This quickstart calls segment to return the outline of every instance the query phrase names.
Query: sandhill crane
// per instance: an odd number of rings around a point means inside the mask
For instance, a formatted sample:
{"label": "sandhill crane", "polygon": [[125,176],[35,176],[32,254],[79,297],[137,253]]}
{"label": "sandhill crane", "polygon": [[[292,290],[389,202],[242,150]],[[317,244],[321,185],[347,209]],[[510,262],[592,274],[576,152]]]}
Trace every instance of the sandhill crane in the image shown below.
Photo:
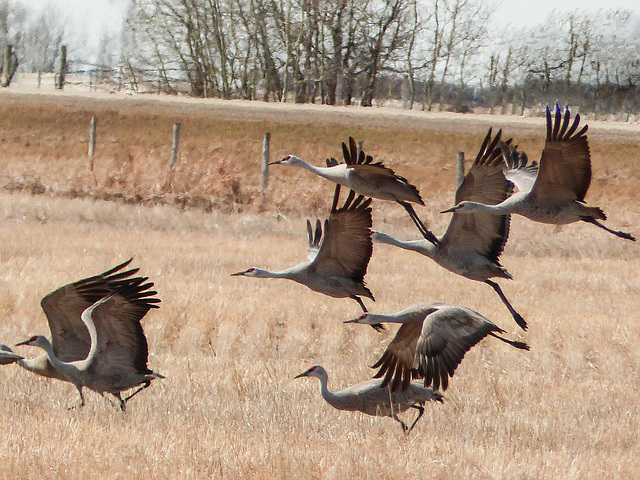
{"label": "sandhill crane", "polygon": [[[48,320],[52,336],[52,341],[41,335],[35,335],[17,345],[37,346],[45,350],[45,354],[34,359],[27,359],[17,362],[24,368],[40,375],[66,380],[76,385],[80,398],[80,407],[85,404],[82,388],[86,387],[99,393],[108,392],[118,399],[121,409],[125,410],[127,401],[150,384],[153,379],[165,377],[147,368],[148,346],[140,321],[151,308],[156,308],[160,300],[152,296],[157,293],[149,289],[154,285],[145,277],[131,277],[138,269],[117,273],[131,262],[131,260],[101,274],[66,285],[45,296],[40,303]],[[139,386],[139,388],[123,399],[120,393]]]}
{"label": "sandhill crane", "polygon": [[529,350],[529,346],[524,342],[509,340],[497,334],[506,332],[477,312],[467,308],[442,302],[416,304],[394,314],[382,314],[364,313],[358,318],[344,322],[361,324],[382,323],[398,323],[402,324],[380,359],[371,368],[380,368],[373,378],[384,377],[381,386],[387,386],[391,381],[391,390],[395,392],[401,387],[404,391],[410,386],[412,377],[424,378],[424,387],[432,386],[434,390],[446,390],[449,381],[467,351],[485,337],[489,335],[517,348]]}
{"label": "sandhill crane", "polygon": [[437,238],[424,225],[413,209],[412,203],[425,205],[417,188],[408,182],[405,178],[395,174],[393,170],[385,166],[380,162],[373,162],[373,158],[360,150],[359,154],[355,140],[349,136],[349,146],[342,142],[343,155],[345,163],[339,163],[334,159],[327,160],[327,167],[317,167],[293,155],[287,155],[283,159],[270,163],[270,165],[287,165],[301,167],[315,174],[351,189],[362,196],[385,200],[392,200],[403,206],[423,236],[433,244],[437,244]]}
{"label": "sandhill crane", "polygon": [[[261,278],[282,278],[291,280],[306,286],[312,290],[336,298],[351,298],[359,304],[363,311],[367,310],[360,296],[374,300],[372,293],[365,285],[364,278],[372,251],[371,231],[372,221],[370,204],[372,199],[361,196],[356,197],[354,192],[350,191],[342,207],[337,208],[341,186],[337,184],[329,218],[324,221],[324,235],[318,223],[316,231],[315,246],[310,232],[310,247],[308,253],[312,259],[285,270],[274,272],[254,267],[231,275]],[[307,228],[311,233],[311,227],[308,221]]]}
{"label": "sandhill crane", "polygon": [[[432,389],[423,387],[420,382],[411,382],[405,390],[392,392],[387,388],[381,388],[381,381],[376,379],[365,381],[336,392],[330,392],[327,385],[328,381],[328,375],[325,369],[319,365],[315,365],[293,378],[308,377],[316,377],[320,380],[321,394],[325,401],[338,410],[359,411],[371,416],[390,416],[400,423],[404,432],[411,431],[424,412],[424,404],[428,401],[437,401],[443,404],[443,396]],[[419,410],[417,416],[409,428],[396,414],[398,414],[411,408]]]}
{"label": "sandhill crane", "polygon": [[0,365],[5,365],[18,362],[18,361],[23,360],[23,357],[13,352],[9,347],[5,345],[0,343]]}
{"label": "sandhill crane", "polygon": [[[527,324],[523,318],[513,307],[504,294],[499,284],[489,279],[495,277],[513,279],[508,271],[500,265],[499,259],[507,240],[509,232],[510,216],[477,212],[469,215],[454,214],[445,233],[438,239],[438,243],[434,245],[424,240],[402,241],[383,233],[373,232],[372,236],[373,242],[389,244],[408,250],[414,251],[431,258],[438,264],[452,272],[473,280],[485,283],[493,288],[521,328],[526,330]],[[501,136],[500,130],[492,140],[492,129],[489,129],[475,160],[455,193],[456,202],[470,200],[490,204],[500,203],[512,193],[512,185],[506,180],[502,171],[504,164],[501,151],[497,146]]]}
{"label": "sandhill crane", "polygon": [[569,129],[570,113],[567,107],[563,118],[560,106],[556,104],[555,122],[552,118],[550,108],[546,110],[547,122],[547,132],[545,146],[539,162],[539,168],[534,181],[532,175],[536,168],[527,168],[526,154],[517,151],[514,147],[504,146],[503,150],[509,170],[507,177],[517,185],[519,191],[497,205],[488,205],[480,202],[464,201],[443,212],[471,213],[480,212],[502,215],[511,213],[518,214],[537,222],[553,224],[565,224],[581,221],[591,223],[621,238],[636,241],[630,233],[612,230],[597,220],[606,220],[606,216],[600,208],[585,205],[584,198],[591,182],[590,152],[586,134],[587,124],[575,134],[580,122],[580,114],[576,115]]}

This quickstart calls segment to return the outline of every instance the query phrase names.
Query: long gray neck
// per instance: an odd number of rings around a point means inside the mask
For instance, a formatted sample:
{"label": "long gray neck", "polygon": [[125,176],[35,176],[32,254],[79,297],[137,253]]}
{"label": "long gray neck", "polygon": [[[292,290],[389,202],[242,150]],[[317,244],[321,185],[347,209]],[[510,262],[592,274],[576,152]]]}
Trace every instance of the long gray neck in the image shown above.
{"label": "long gray neck", "polygon": [[347,168],[345,164],[340,164],[335,166],[329,167],[318,167],[311,164],[303,160],[299,159],[299,161],[296,165],[309,171],[317,175],[335,182],[338,183],[344,184],[346,170]]}
{"label": "long gray neck", "polygon": [[429,312],[424,309],[421,305],[415,305],[402,311],[391,314],[380,314],[368,313],[367,316],[368,323],[402,323],[400,324],[415,322],[423,320]]}
{"label": "long gray neck", "polygon": [[[55,354],[52,346],[48,339],[45,338],[42,342],[42,345],[37,345],[45,350],[48,359],[54,368],[64,374],[73,376],[77,371],[77,367],[73,364],[64,362],[58,359]],[[25,360],[25,364],[25,368],[30,368],[26,362],[29,360]]]}
{"label": "long gray neck", "polygon": [[261,270],[261,278],[281,278],[288,279],[296,281],[300,281],[301,277],[303,274],[304,269],[308,266],[307,262],[302,263],[284,270],[279,271],[275,271]]}
{"label": "long gray neck", "polygon": [[372,239],[375,243],[380,243],[392,245],[403,249],[416,252],[429,257],[433,257],[436,247],[435,245],[425,239],[408,241],[403,241],[386,234],[379,232],[373,232]]}
{"label": "long gray neck", "polygon": [[339,409],[342,408],[341,401],[340,403],[340,398],[333,393],[328,390],[328,376],[325,375],[318,378],[320,382],[320,386],[321,394],[324,400],[332,406]]}

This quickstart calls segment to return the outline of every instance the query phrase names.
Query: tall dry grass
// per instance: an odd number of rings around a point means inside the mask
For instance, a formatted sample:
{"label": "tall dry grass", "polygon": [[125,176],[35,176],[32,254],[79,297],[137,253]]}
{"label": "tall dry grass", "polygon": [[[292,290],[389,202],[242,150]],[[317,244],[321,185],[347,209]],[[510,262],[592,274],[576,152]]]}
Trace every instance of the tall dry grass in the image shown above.
{"label": "tall dry grass", "polygon": [[[426,259],[385,246],[376,246],[367,279],[377,301],[367,303],[374,312],[392,312],[421,301],[444,300],[475,308],[533,347],[530,352],[521,352],[489,338],[467,353],[447,391],[445,405],[431,405],[410,436],[403,435],[394,420],[333,410],[321,400],[316,379],[292,379],[314,362],[327,367],[332,390],[367,379],[373,374],[369,366],[381,353],[396,329],[379,334],[367,327],[341,324],[359,313],[356,302],[326,298],[291,282],[230,277],[230,273],[252,265],[277,269],[304,260],[306,200],[300,201],[301,187],[318,185],[318,211],[327,211],[332,188],[307,177],[275,172],[274,189],[293,189],[281,202],[295,205],[286,211],[272,206],[266,212],[224,213],[45,196],[0,193],[1,342],[14,343],[33,333],[47,333],[46,321],[39,307],[40,297],[61,285],[107,269],[130,256],[156,286],[163,303],[143,320],[150,347],[149,366],[167,376],[133,399],[124,415],[109,401],[89,391],[85,409],[66,411],[77,398],[70,384],[37,378],[14,365],[0,368],[0,416],[4,419],[0,445],[0,478],[306,478],[576,478],[636,478],[640,465],[637,454],[639,439],[640,251],[637,245],[615,238],[587,224],[554,228],[514,218],[503,262],[516,279],[502,284],[506,294],[530,323],[530,331],[521,333],[491,288],[452,275]],[[621,167],[597,168],[592,195],[610,213],[612,225],[639,233],[640,215],[637,199],[637,164],[614,159]],[[428,185],[443,193],[419,211],[439,234],[449,219],[434,212],[452,199],[453,170],[434,160],[436,167],[414,167]],[[405,238],[415,238],[417,233],[399,207],[375,202],[374,228]],[[41,161],[33,167],[43,183],[70,185],[79,179],[67,179],[43,149]],[[362,126],[368,142],[397,134],[376,126],[376,136]],[[11,133],[4,125],[3,135],[15,146],[24,133]],[[636,156],[635,144],[620,141],[620,148]],[[411,178],[409,158],[396,169]],[[232,141],[225,150],[244,151]],[[29,355],[39,353],[23,346],[19,352]],[[417,181],[428,200],[430,190]]]}

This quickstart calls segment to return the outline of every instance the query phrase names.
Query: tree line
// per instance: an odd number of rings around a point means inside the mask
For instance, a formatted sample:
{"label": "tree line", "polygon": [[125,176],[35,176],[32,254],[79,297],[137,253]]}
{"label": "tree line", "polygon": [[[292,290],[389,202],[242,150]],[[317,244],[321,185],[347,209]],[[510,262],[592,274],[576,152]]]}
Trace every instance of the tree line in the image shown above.
{"label": "tree line", "polygon": [[[640,73],[640,16],[624,10],[579,11],[564,13],[553,11],[542,24],[516,29],[493,23],[496,5],[482,0],[200,0],[134,0],[126,13],[120,38],[103,40],[100,59],[112,63],[126,83],[140,90],[152,74],[155,86],[167,93],[185,92],[197,97],[239,98],[257,100],[370,106],[390,100],[402,101],[406,108],[434,109],[453,108],[461,111],[474,106],[525,108],[541,103],[552,103],[559,99],[595,111],[625,111],[637,114]],[[8,29],[4,28],[2,5],[10,5],[7,0],[0,0],[0,41],[14,42],[22,69],[45,68],[55,64],[55,51],[64,36],[48,17],[46,30],[22,29],[22,39],[11,39]],[[33,40],[42,36],[42,43]]]}

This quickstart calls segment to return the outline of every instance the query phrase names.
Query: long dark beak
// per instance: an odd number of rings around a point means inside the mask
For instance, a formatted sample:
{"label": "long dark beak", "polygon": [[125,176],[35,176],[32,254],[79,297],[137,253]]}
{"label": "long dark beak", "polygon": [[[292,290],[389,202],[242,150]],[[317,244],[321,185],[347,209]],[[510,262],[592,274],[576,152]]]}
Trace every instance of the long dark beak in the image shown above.
{"label": "long dark beak", "polygon": [[344,323],[358,323],[356,322],[360,319],[349,319],[351,320],[346,320],[342,322]]}
{"label": "long dark beak", "polygon": [[268,165],[279,165],[281,164],[281,160],[276,160],[278,161],[269,162]]}
{"label": "long dark beak", "polygon": [[439,213],[455,213],[458,207],[456,206],[455,206],[448,209],[442,211]]}
{"label": "long dark beak", "polygon": [[306,371],[301,373],[295,376],[294,379],[295,379],[308,376],[309,371],[308,370]]}
{"label": "long dark beak", "polygon": [[247,272],[245,271],[241,271],[239,272],[233,273],[229,276],[242,276]]}
{"label": "long dark beak", "polygon": [[16,348],[18,346],[27,345],[29,343],[30,339],[28,339],[26,340],[15,344]]}

